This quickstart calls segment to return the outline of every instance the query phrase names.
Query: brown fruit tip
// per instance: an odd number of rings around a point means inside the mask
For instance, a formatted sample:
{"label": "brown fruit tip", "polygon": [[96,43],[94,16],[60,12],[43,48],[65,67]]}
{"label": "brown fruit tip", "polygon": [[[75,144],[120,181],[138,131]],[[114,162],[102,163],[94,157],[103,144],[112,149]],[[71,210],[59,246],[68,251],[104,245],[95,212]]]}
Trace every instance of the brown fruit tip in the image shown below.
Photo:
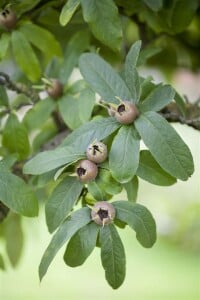
{"label": "brown fruit tip", "polygon": [[10,30],[14,29],[17,23],[17,17],[15,13],[15,12],[8,8],[4,9],[0,14],[0,25],[6,29],[6,30]]}
{"label": "brown fruit tip", "polygon": [[86,152],[87,158],[91,161],[97,163],[101,163],[105,161],[107,157],[108,152],[107,151],[107,147],[104,143],[100,142],[95,142],[91,144],[90,144],[87,149]]}
{"label": "brown fruit tip", "polygon": [[50,86],[48,86],[46,90],[49,96],[55,99],[57,99],[63,95],[63,84],[57,79],[52,78],[51,80],[50,78]]}
{"label": "brown fruit tip", "polygon": [[91,213],[91,217],[93,221],[99,225],[103,225],[102,226],[112,223],[115,217],[116,213],[116,211],[113,205],[110,203],[106,201],[98,201],[92,208]]}

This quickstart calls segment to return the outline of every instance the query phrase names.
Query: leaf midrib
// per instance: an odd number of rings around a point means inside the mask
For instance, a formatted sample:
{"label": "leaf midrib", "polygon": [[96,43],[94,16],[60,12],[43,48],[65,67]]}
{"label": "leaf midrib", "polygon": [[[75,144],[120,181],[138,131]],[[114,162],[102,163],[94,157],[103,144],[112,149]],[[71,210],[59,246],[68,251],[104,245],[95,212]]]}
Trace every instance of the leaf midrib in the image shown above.
{"label": "leaf midrib", "polygon": [[[123,151],[123,160],[122,158],[123,164],[122,162],[123,169],[124,171],[124,164],[126,168],[126,165],[127,159],[126,159],[128,151],[127,146],[128,142],[128,138],[131,133],[130,129],[128,129],[127,134],[125,140],[125,148],[124,146],[125,151]],[[124,173],[123,171],[123,175],[121,179],[124,179]],[[129,176],[128,177],[129,179]]]}
{"label": "leaf midrib", "polygon": [[[57,222],[56,221],[55,223],[55,218],[56,219],[58,214],[60,214],[60,207],[64,205],[62,204],[66,201],[66,197],[63,197],[63,201],[62,199],[56,210],[56,212],[54,216],[53,215],[53,220],[52,224],[53,222],[54,226],[56,222],[56,224],[57,226]],[[75,180],[71,185],[69,189],[68,190],[69,193],[72,189],[73,191],[74,186],[74,184],[75,186],[77,182]],[[65,195],[66,193],[66,191],[62,191],[58,193],[57,192],[57,197],[59,194],[59,196],[63,194]],[[68,198],[68,195],[67,196]]]}
{"label": "leaf midrib", "polygon": [[114,244],[113,233],[111,229],[109,227],[110,234],[109,238],[112,244],[111,250],[112,254],[112,260],[113,264],[112,262],[114,272],[113,272],[115,284],[116,286],[117,280],[116,269],[116,265],[114,257],[114,246],[113,246]]}
{"label": "leaf midrib", "polygon": [[[159,171],[157,168],[155,169],[152,167],[148,165],[144,165],[146,164],[140,162],[139,165],[140,166],[142,166],[142,168],[152,171],[154,172],[152,173],[156,173],[157,177],[158,175],[160,176],[171,179],[172,176],[163,170],[164,171],[160,172]],[[137,170],[136,174],[138,172]],[[139,171],[139,166],[138,169]]]}
{"label": "leaf midrib", "polygon": [[[20,205],[23,201],[15,201],[15,194],[13,190],[10,188],[12,187],[7,184],[0,178],[0,182],[3,183],[3,184],[11,196],[11,201],[9,201],[13,204],[12,205],[14,204],[16,211],[23,211],[24,213],[24,205]],[[15,203],[17,202],[18,207],[20,206],[20,210],[16,208]],[[24,200],[24,198],[21,194],[20,200]],[[7,197],[6,199],[6,204],[7,202]]]}

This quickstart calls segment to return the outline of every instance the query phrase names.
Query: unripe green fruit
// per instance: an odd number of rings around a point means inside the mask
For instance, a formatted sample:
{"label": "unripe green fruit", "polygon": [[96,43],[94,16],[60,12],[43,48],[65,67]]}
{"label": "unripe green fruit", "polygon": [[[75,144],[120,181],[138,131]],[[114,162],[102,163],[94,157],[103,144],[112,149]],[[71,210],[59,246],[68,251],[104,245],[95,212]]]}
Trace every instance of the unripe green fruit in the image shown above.
{"label": "unripe green fruit", "polygon": [[98,167],[92,162],[88,160],[83,160],[79,162],[76,168],[76,172],[79,179],[82,183],[87,183],[95,179],[98,173]]}
{"label": "unripe green fruit", "polygon": [[126,125],[129,124],[133,123],[133,122],[137,117],[139,113],[137,107],[132,103],[128,101],[122,101],[118,106],[116,110],[115,117],[117,120],[119,122]]}
{"label": "unripe green fruit", "polygon": [[99,225],[103,225],[102,226],[112,223],[113,219],[114,220],[116,213],[116,211],[114,207],[111,203],[109,203],[106,201],[98,201],[93,207],[91,211],[91,217],[93,221]]}
{"label": "unripe green fruit", "polygon": [[51,84],[52,85],[47,87],[47,92],[49,96],[55,99],[56,99],[62,96],[63,94],[63,86],[61,82],[57,79],[50,79],[51,83]]}
{"label": "unripe green fruit", "polygon": [[105,161],[107,157],[107,147],[104,143],[100,142],[96,142],[89,145],[86,151],[87,158],[91,161],[97,163],[101,163]]}
{"label": "unripe green fruit", "polygon": [[5,29],[9,30],[13,29],[16,25],[17,21],[17,17],[15,13],[14,11],[13,13],[13,11],[9,9],[7,9],[3,10],[0,14],[0,25],[2,25]]}

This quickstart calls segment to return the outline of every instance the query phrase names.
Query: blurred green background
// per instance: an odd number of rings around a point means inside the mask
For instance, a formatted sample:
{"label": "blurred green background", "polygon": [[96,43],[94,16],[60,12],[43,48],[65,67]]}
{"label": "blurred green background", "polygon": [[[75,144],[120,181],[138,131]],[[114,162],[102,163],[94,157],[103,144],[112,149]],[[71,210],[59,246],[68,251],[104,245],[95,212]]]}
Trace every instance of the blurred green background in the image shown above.
{"label": "blurred green background", "polygon": [[[40,218],[31,219],[23,218],[23,229],[25,236],[25,244],[20,262],[16,269],[12,269],[7,261],[7,271],[0,273],[0,300],[7,300],[52,300],[56,299],[61,300],[78,300],[93,299],[100,300],[125,299],[130,300],[134,299],[141,300],[196,300],[200,299],[200,216],[200,184],[200,145],[199,132],[182,125],[175,125],[176,129],[189,146],[194,156],[196,168],[195,173],[188,182],[179,182],[173,186],[165,188],[151,185],[142,181],[140,183],[138,202],[146,205],[151,211],[155,217],[158,229],[158,241],[152,249],[144,249],[136,241],[134,232],[128,229],[119,231],[124,243],[127,257],[127,275],[124,283],[119,290],[112,290],[107,284],[104,277],[104,272],[101,266],[99,248],[95,250],[83,266],[75,269],[65,266],[62,257],[64,248],[58,253],[42,283],[40,285],[37,272],[40,259],[51,237],[47,230],[43,211],[40,212]],[[124,199],[122,193],[118,198]]]}

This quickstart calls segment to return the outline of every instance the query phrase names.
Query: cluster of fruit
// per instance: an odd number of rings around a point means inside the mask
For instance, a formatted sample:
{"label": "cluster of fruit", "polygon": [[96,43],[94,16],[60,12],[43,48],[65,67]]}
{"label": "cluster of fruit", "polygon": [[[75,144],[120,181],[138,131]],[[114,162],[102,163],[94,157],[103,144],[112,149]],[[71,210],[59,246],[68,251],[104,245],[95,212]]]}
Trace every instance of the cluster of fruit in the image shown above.
{"label": "cluster of fruit", "polygon": [[[98,165],[106,160],[108,155],[107,147],[104,143],[100,142],[94,142],[87,147],[86,153],[87,159],[81,160],[78,164],[76,168],[76,173],[79,180],[83,183],[87,183],[93,180],[97,177],[98,173]],[[108,111],[109,115],[115,117],[117,121],[125,125],[131,124],[137,117],[139,113],[136,106],[132,103],[128,101],[120,101],[120,105],[109,104]],[[93,221],[100,225],[103,225],[111,223],[115,217],[115,209],[112,204],[111,204],[106,201],[98,201],[92,209],[91,214]]]}
{"label": "cluster of fruit", "polygon": [[[95,179],[98,173],[98,165],[106,160],[108,154],[107,147],[104,143],[100,142],[94,142],[87,147],[86,153],[87,159],[83,160],[81,160],[78,164],[76,168],[76,173],[79,180],[83,183],[87,183]],[[112,222],[115,216],[115,209],[112,204],[111,204],[106,201],[98,201],[92,208],[91,213],[91,217],[94,222],[98,224],[103,226]]]}

